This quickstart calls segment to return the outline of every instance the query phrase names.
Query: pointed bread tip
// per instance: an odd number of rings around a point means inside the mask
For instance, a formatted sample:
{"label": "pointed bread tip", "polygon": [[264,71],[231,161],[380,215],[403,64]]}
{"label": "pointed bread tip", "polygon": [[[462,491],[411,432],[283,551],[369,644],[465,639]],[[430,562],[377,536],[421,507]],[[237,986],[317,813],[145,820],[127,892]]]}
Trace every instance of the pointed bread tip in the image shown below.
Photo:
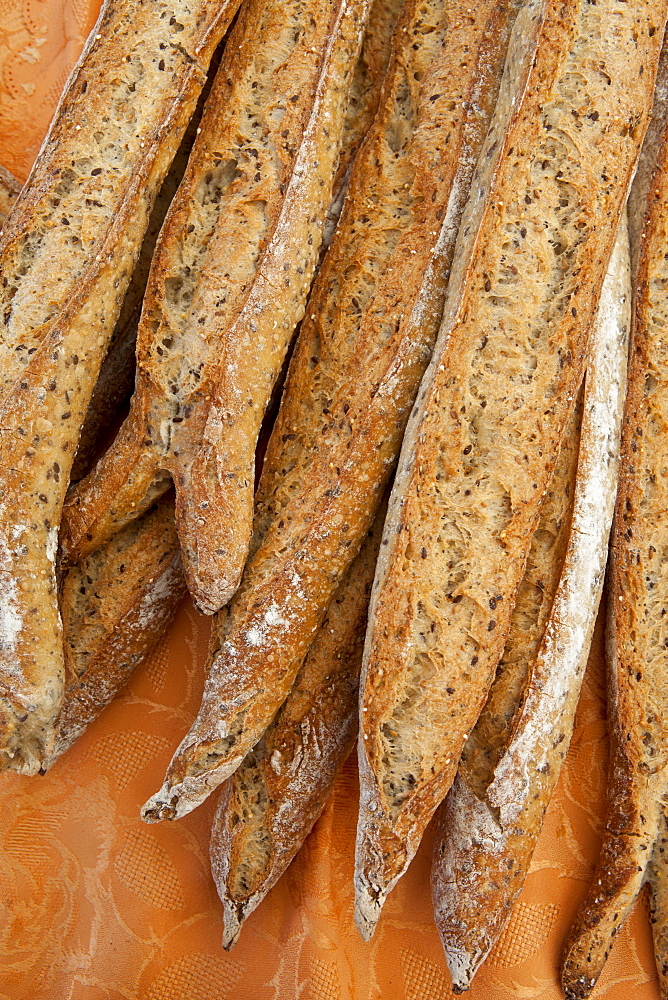
{"label": "pointed bread tip", "polygon": [[167,785],[163,785],[159,792],[149,798],[141,808],[140,813],[140,817],[144,823],[156,823],[166,819],[173,819],[175,816],[175,810],[173,805],[169,802],[168,797],[169,789]]}
{"label": "pointed bread tip", "polygon": [[472,954],[458,947],[454,947],[448,943],[439,930],[446,960],[452,983],[453,993],[460,995],[468,991],[475,975],[487,956],[488,952]]}
{"label": "pointed bread tip", "polygon": [[591,946],[587,949],[586,931],[579,936],[572,937],[567,941],[563,954],[560,973],[561,986],[567,1000],[587,1000],[596,985],[603,967],[602,963],[598,963],[598,968],[594,965],[592,969],[584,971],[583,967],[591,963],[590,954],[592,950]]}
{"label": "pointed bread tip", "polygon": [[587,1000],[595,986],[598,978],[590,978],[585,975],[573,975],[565,965],[562,970],[561,983],[566,999],[567,1000]]}
{"label": "pointed bread tip", "polygon": [[241,929],[246,915],[242,905],[235,904],[228,900],[223,900],[223,929],[222,946],[227,951],[231,950],[238,940]]}
{"label": "pointed bread tip", "polygon": [[141,809],[140,815],[143,821],[149,823],[159,822],[165,819],[173,820],[184,817],[204,802],[213,791],[235,771],[241,761],[235,758],[234,762],[226,766],[220,766],[196,775],[186,775],[179,780],[170,780],[169,774],[174,773],[168,768],[166,779],[159,791],[149,798]]}
{"label": "pointed bread tip", "polygon": [[357,883],[356,889],[354,919],[362,939],[366,942],[370,941],[374,934],[387,893],[372,892],[365,884]]}

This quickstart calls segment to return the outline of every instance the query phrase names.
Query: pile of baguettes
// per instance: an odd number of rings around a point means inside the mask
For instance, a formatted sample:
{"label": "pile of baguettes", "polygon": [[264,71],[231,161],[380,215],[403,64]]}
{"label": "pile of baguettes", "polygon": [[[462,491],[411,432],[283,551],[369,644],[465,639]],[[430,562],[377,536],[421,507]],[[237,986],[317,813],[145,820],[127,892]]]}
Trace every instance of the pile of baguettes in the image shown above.
{"label": "pile of baguettes", "polygon": [[[612,759],[608,827],[599,870],[567,944],[562,980],[568,996],[587,997],[628,910],[645,880],[651,885],[654,940],[663,997],[668,995],[668,829],[664,812],[668,786],[668,617],[668,198],[668,51],[660,60],[668,0],[239,0],[139,0],[132,13],[108,0],[68,85],[33,171],[21,194],[3,177],[9,213],[0,242],[0,758],[3,768],[30,774],[46,770],[112,698],[164,630],[186,590],[214,621],[202,709],[170,762],[163,787],[143,806],[147,822],[182,817],[225,781],[211,841],[212,868],[224,907],[226,947],[296,853],[323,806],[359,730],[361,795],[356,861],[357,923],[366,939],[440,805],[432,881],[435,915],[456,991],[464,990],[498,937],[522,884],[567,747],[603,581],[615,498],[608,641]],[[256,451],[263,423],[271,431],[255,492]],[[282,370],[297,329],[279,404]]]}

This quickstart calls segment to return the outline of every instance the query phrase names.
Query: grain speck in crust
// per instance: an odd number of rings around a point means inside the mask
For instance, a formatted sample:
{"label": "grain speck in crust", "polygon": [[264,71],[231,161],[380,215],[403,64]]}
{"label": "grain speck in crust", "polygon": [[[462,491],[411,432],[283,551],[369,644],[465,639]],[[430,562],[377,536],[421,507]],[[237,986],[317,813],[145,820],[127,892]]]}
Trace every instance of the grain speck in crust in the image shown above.
{"label": "grain speck in crust", "polygon": [[356,919],[364,937],[370,937],[386,896],[412,859],[428,822],[452,783],[464,743],[483,706],[504,646],[514,601],[545,492],[550,481],[571,402],[582,378],[588,337],[621,214],[648,121],[665,16],[665,5],[543,1],[527,3],[518,17],[505,84],[462,222],[441,332],[405,436],[376,575],[363,672],[362,715],[364,738],[359,741],[361,800],[356,863]]}
{"label": "grain speck in crust", "polygon": [[209,60],[238,6],[238,0],[179,0],[167,6],[162,0],[142,0],[129,12],[123,4],[106,3],[65,89],[52,124],[30,176],[5,223],[0,241],[0,490],[3,510],[0,526],[0,599],[7,604],[0,655],[0,767],[33,774],[53,747],[55,721],[62,697],[64,668],[53,551],[79,434],[106,347],[115,325],[156,194],[172,160],[203,85]]}
{"label": "grain speck in crust", "polygon": [[[341,220],[315,281],[290,366],[278,416],[269,442],[257,497],[251,552],[238,593],[214,623],[206,684],[200,713],[171,761],[163,788],[145,805],[143,816],[153,821],[187,813],[233,772],[264,731],[288,693],[329,602],[372,523],[397,458],[405,425],[438,329],[458,226],[479,152],[496,102],[515,4],[489,2],[472,10],[469,4],[411,0],[404,7],[395,35],[395,51],[383,85],[378,114],[353,167]],[[265,621],[266,609],[275,605],[278,617],[273,627]]]}

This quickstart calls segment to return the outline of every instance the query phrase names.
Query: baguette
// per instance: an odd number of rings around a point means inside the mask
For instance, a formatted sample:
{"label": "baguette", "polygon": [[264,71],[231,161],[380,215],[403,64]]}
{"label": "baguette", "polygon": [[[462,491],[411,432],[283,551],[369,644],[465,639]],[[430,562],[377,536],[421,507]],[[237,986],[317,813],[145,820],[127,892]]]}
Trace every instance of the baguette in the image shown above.
{"label": "baguette", "polygon": [[[221,796],[212,828],[210,851],[212,871],[224,909],[223,947],[230,949],[237,941],[242,925],[290,864],[328,800],[336,774],[353,748],[357,729],[357,691],[368,600],[384,513],[382,507],[347,576],[336,591],[288,698],[260,741],[231,778]],[[378,103],[383,76],[390,56],[390,41],[403,0],[374,0],[351,90],[351,96],[343,132],[342,149],[323,232],[321,259],[329,246],[339,217],[355,153],[371,125]],[[236,823],[237,816],[244,816],[244,824]]]}
{"label": "baguette", "polygon": [[332,196],[324,221],[319,257],[321,263],[332,239],[339,220],[355,157],[373,122],[378,106],[383,82],[390,57],[392,38],[404,0],[372,0],[367,26],[352,83],[342,133],[341,151],[332,187]]}
{"label": "baguette", "polygon": [[596,984],[615,938],[644,883],[649,883],[652,932],[661,996],[668,997],[668,966],[665,851],[666,845],[666,762],[668,758],[666,680],[668,666],[664,623],[668,586],[665,570],[665,514],[668,498],[665,485],[666,421],[668,410],[665,333],[668,238],[668,129],[666,125],[668,94],[668,49],[665,45],[654,111],[654,129],[648,133],[630,203],[639,240],[629,375],[629,390],[624,414],[621,471],[612,538],[607,630],[609,764],[607,817],[601,852],[590,889],[578,912],[564,949],[562,984],[568,997],[586,998]]}
{"label": "baguette", "polygon": [[68,558],[77,560],[147,507],[172,476],[175,484],[177,522],[189,588],[200,610],[211,614],[225,604],[236,590],[247,552],[252,520],[255,450],[261,422],[297,322],[301,319],[317,256],[339,150],[348,94],[371,0],[311,0],[249,0],[236,23],[208,102],[186,174],[170,211],[155,256],[138,334],[136,389],[128,417],[113,446],[88,479],[75,490],[67,508],[62,544]]}
{"label": "baguette", "polygon": [[180,145],[155,200],[142,243],[113,333],[96,382],[80,433],[70,478],[76,482],[90,470],[99,452],[102,441],[112,425],[120,407],[130,399],[134,385],[136,336],[151,263],[159,233],[169,207],[184,173],[200,122],[203,102],[209,92],[215,65],[220,62],[214,57],[195,112],[189,122]]}
{"label": "baguette", "polygon": [[460,0],[412,0],[404,5],[376,120],[355,162],[342,217],[314,286],[290,367],[278,417],[269,442],[258,493],[251,553],[239,594],[214,625],[209,656],[209,673],[200,714],[171,761],[163,788],[144,806],[143,817],[153,821],[188,813],[234,770],[266,729],[289,690],[333,594],[352,561],[376,513],[399,450],[403,430],[438,327],[456,231],[477,156],[495,101],[514,4],[489,2],[472,9]]}
{"label": "baguette", "polygon": [[[546,498],[511,622],[506,650],[486,706],[465,747],[455,782],[442,807],[432,866],[432,893],[436,920],[456,994],[464,991],[499,937],[523,886],[545,813],[570,742],[577,703],[602,590],[616,489],[631,307],[627,228],[623,217],[593,328],[585,380],[584,411],[578,406],[568,425],[551,489],[555,499]],[[542,564],[545,593],[536,618],[527,622],[525,590],[535,592],[535,570]]]}
{"label": "baguette", "polygon": [[22,186],[18,180],[7,170],[0,165],[0,235],[2,225],[5,219],[9,214],[17,197],[20,192]]}
{"label": "baguette", "polygon": [[4,227],[0,245],[0,301],[4,326],[0,340],[0,766],[34,774],[53,747],[54,725],[62,697],[64,669],[54,563],[62,505],[80,429],[107,344],[113,330],[155,196],[177,148],[205,80],[208,62],[237,6],[238,0],[178,0],[168,11],[154,0],[129,6],[121,2],[106,4],[71,76],[33,170]]}
{"label": "baguette", "polygon": [[44,772],[64,753],[125,685],[137,665],[144,659],[167,628],[186,592],[175,524],[173,498],[169,495],[160,500],[155,508],[127,527],[102,547],[65,573],[60,600],[65,648],[65,682],[64,695],[56,726],[57,733],[54,749],[41,767]]}
{"label": "baguette", "polygon": [[359,742],[361,795],[356,864],[356,918],[363,937],[370,937],[388,892],[405,871],[433,813],[451,786],[466,739],[482,708],[505,644],[515,597],[574,394],[581,381],[589,331],[642,138],[647,127],[666,6],[657,0],[627,6],[608,0],[593,5],[583,0],[531,2],[519,17],[506,81],[462,224],[441,332],[405,437],[377,571],[363,671],[363,738]]}
{"label": "baguette", "polygon": [[210,847],[212,872],[223,905],[224,923],[223,945],[227,950],[235,944],[243,923],[279,879],[297,853],[327,803],[336,775],[354,747],[357,730],[357,694],[369,598],[385,510],[382,506],[347,576],[335,593],[291,691],[267,731],[226,784],[221,796],[213,824]]}

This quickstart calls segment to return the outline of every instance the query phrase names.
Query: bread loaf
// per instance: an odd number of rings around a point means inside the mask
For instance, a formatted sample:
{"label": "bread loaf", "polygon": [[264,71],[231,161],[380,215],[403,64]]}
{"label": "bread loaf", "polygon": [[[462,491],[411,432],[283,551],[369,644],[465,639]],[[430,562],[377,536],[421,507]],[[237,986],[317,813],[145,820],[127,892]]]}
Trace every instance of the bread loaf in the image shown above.
{"label": "bread loaf", "polygon": [[668,666],[665,621],[668,596],[668,578],[666,574],[665,513],[668,500],[665,477],[665,458],[667,451],[668,379],[666,375],[665,323],[668,312],[667,283],[668,227],[668,48],[664,50],[653,118],[630,202],[638,242],[629,388],[624,414],[621,469],[612,540],[607,635],[609,763],[607,815],[601,855],[588,893],[579,910],[564,950],[562,984],[568,997],[586,998],[595,986],[615,938],[644,883],[649,882],[652,931],[661,995],[668,998],[668,914],[666,910],[666,764],[668,760],[666,675]]}
{"label": "bread loaf", "polygon": [[78,481],[89,471],[100,452],[104,436],[109,434],[115,420],[119,423],[117,415],[120,407],[129,401],[134,386],[136,334],[151,263],[159,233],[168,209],[184,173],[200,121],[203,102],[209,91],[214,69],[220,62],[215,56],[195,112],[188,123],[184,136],[155,200],[143,240],[110,342],[97,379],[80,433],[71,473],[72,481]]}
{"label": "bread loaf", "polygon": [[363,738],[359,740],[361,795],[356,867],[356,920],[365,939],[372,933],[387,894],[409,864],[429,820],[452,783],[463,747],[483,706],[504,646],[516,593],[572,401],[582,376],[588,335],[630,181],[648,120],[667,5],[655,1],[624,6],[615,1],[530,2],[519,16],[502,92],[462,224],[439,338],[405,436],[377,570],[363,672]]}
{"label": "bread loaf", "polygon": [[342,132],[341,151],[332,187],[332,198],[325,217],[319,256],[322,260],[330,244],[340,216],[355,157],[374,120],[390,55],[392,39],[403,0],[372,0],[369,16],[360,54],[353,78]]}
{"label": "bread loaf", "polygon": [[169,494],[160,500],[155,508],[117,534],[107,543],[65,574],[60,598],[65,650],[65,684],[63,701],[56,724],[57,733],[54,749],[41,767],[44,772],[64,753],[125,685],[136,666],[146,657],[168,626],[186,592],[174,517],[173,497]]}
{"label": "bread loaf", "polygon": [[63,692],[63,655],[54,566],[61,510],[78,436],[109,337],[113,330],[155,195],[172,160],[205,79],[208,62],[238,4],[238,0],[178,0],[167,8],[156,0],[144,0],[130,9],[122,3],[106,3],[69,81],[31,175],[6,223],[0,241],[0,300],[3,325],[0,342],[0,766],[33,774],[52,748],[55,722]]}
{"label": "bread loaf", "polygon": [[0,165],[0,228],[9,213],[21,189],[21,183],[7,170]]}
{"label": "bread loaf", "polygon": [[[357,692],[369,594],[385,510],[381,509],[350,570],[332,598],[326,614],[289,695],[260,742],[252,750],[224,788],[212,827],[210,850],[212,872],[223,904],[224,924],[223,945],[227,950],[235,944],[245,918],[253,912],[293,859],[328,800],[336,774],[351,751],[357,731]],[[343,131],[342,149],[323,235],[321,257],[331,241],[338,220],[354,157],[373,120],[390,51],[390,42],[402,0],[374,0],[351,90],[351,95]]]}
{"label": "bread loaf", "polygon": [[247,552],[252,516],[255,452],[261,421],[297,322],[301,319],[318,253],[325,213],[329,206],[347,102],[370,2],[315,0],[250,0],[237,19],[210,95],[185,177],[168,215],[154,259],[137,338],[137,385],[128,417],[112,448],[68,503],[63,542],[69,559],[76,559],[144,510],[172,475],[176,488],[177,522],[189,588],[199,608],[211,614],[227,602],[236,589]]}
{"label": "bread loaf", "polygon": [[368,605],[385,510],[382,506],[350,570],[331,600],[325,616],[288,697],[263,736],[228,781],[222,793],[212,828],[210,851],[212,871],[223,906],[224,924],[223,946],[229,949],[236,941],[245,918],[253,912],[292,861],[327,802],[337,774],[352,749],[357,731],[357,694]]}
{"label": "bread loaf", "polygon": [[278,417],[269,442],[258,493],[251,554],[238,595],[214,625],[207,682],[200,714],[171,761],[163,788],[143,808],[146,819],[172,818],[189,811],[235,770],[269,724],[289,690],[331,598],[373,520],[398,453],[403,429],[438,326],[458,223],[477,156],[495,102],[514,5],[490,1],[474,9],[454,0],[412,0],[404,5],[376,120],[355,161],[342,217],[313,288],[291,363]]}
{"label": "bread loaf", "polygon": [[[435,917],[456,993],[463,992],[498,939],[524,883],[547,808],[569,746],[578,699],[602,590],[616,489],[631,309],[627,226],[623,218],[591,334],[583,404],[569,421],[549,495],[545,499],[511,620],[506,648],[486,706],[465,746],[457,777],[442,808],[434,851],[432,885]],[[539,583],[543,592],[537,602],[527,602],[528,592],[535,595]]]}
{"label": "bread loaf", "polygon": [[[57,731],[55,747],[40,769],[45,772],[76,740],[125,685],[136,666],[144,660],[167,627],[186,592],[175,525],[173,495],[161,499],[156,507],[122,530],[98,550],[64,572],[59,601],[63,626],[65,662],[65,690],[56,726]],[[184,137],[155,201],[137,262],[85,417],[72,470],[73,480],[88,471],[119,406],[131,396],[134,378],[136,330],[154,248],[162,222],[184,172],[201,117],[201,107],[211,80],[211,70],[195,113],[189,122]]]}
{"label": "bread loaf", "polygon": [[[538,525],[533,536],[523,578],[517,592],[505,647],[484,707],[464,747],[457,774],[482,798],[510,741],[514,720],[519,714],[533,667],[549,620],[563,567],[569,539],[576,481],[583,409],[583,385],[568,419],[551,483],[542,503]],[[454,798],[451,791],[448,802]],[[610,273],[606,281],[611,284]]]}

